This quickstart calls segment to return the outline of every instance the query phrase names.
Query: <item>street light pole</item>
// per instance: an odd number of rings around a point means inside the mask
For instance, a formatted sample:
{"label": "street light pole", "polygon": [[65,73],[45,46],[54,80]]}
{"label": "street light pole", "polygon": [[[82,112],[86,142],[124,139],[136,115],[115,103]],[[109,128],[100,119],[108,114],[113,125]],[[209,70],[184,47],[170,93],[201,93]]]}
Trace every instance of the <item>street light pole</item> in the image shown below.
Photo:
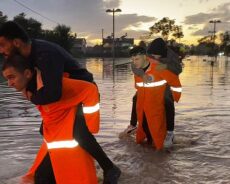
{"label": "street light pole", "polygon": [[106,12],[108,13],[112,13],[113,17],[113,38],[112,42],[113,40],[112,45],[112,49],[113,63],[113,72],[115,69],[115,13],[117,12],[121,12],[121,9],[107,9]]}
{"label": "street light pole", "polygon": [[221,21],[219,20],[210,20],[209,23],[213,23],[214,24],[213,35],[213,43],[215,43],[215,37],[216,29],[216,25],[217,23],[221,23]]}
{"label": "street light pole", "polygon": [[115,13],[114,9],[112,10],[113,16],[113,45],[112,49],[113,57],[113,62],[115,59]]}
{"label": "street light pole", "polygon": [[101,56],[104,60],[104,29],[102,27],[101,35],[102,33],[102,37],[101,50]]}
{"label": "street light pole", "polygon": [[[217,23],[221,23],[221,21],[219,20],[210,20],[209,23],[213,23],[214,27],[213,30],[212,34],[213,32],[213,39],[212,37],[213,41],[213,49],[215,53],[214,52],[215,56],[215,63],[217,59],[217,54],[215,50],[215,39],[216,29],[216,25]],[[211,65],[213,66],[214,63],[212,61]]]}

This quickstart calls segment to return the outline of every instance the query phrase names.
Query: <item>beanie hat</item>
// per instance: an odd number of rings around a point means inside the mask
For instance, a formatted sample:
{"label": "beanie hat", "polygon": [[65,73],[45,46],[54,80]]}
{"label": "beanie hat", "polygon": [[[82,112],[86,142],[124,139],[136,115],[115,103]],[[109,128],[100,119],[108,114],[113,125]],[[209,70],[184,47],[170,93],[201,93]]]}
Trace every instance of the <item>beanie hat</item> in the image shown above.
{"label": "beanie hat", "polygon": [[154,40],[149,44],[149,46],[147,50],[147,54],[152,55],[152,54],[156,55],[160,55],[162,57],[167,57],[167,47],[165,42],[162,38],[158,38]]}

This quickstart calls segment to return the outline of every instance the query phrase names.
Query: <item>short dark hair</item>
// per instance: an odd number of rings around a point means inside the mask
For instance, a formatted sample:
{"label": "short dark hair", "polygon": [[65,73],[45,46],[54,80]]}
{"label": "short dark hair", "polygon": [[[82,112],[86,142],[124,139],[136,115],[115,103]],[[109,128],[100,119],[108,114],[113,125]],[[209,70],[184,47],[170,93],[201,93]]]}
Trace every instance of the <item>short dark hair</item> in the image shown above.
{"label": "short dark hair", "polygon": [[146,49],[145,48],[140,46],[137,46],[133,48],[129,51],[129,55],[132,56],[141,55],[145,55],[146,53]]}
{"label": "short dark hair", "polygon": [[0,36],[6,37],[4,38],[11,40],[16,39],[20,39],[24,42],[27,43],[31,40],[30,39],[27,33],[20,25],[13,21],[8,21],[4,23],[0,26]]}
{"label": "short dark hair", "polygon": [[29,61],[26,60],[23,56],[19,55],[14,55],[8,58],[3,61],[2,70],[2,72],[8,68],[11,67],[15,68],[18,72],[22,73],[23,72],[27,69],[28,69],[32,70],[32,66],[30,65]]}

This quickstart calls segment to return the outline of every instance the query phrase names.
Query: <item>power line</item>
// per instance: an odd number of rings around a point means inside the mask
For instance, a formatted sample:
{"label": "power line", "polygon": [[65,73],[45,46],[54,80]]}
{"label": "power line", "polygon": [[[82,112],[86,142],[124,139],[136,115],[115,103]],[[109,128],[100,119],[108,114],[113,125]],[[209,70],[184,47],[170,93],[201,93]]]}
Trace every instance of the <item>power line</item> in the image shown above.
{"label": "power line", "polygon": [[16,0],[12,0],[21,6],[27,9],[40,16],[48,20],[49,21],[50,21],[56,24],[60,24],[58,22],[47,17],[34,10],[30,8],[24,4]]}

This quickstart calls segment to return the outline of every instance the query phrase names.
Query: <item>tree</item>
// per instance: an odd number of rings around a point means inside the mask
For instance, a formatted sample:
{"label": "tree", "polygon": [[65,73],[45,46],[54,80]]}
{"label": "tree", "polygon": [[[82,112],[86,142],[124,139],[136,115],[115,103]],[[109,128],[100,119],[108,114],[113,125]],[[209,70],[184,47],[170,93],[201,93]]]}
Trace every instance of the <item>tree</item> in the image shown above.
{"label": "tree", "polygon": [[57,38],[56,38],[58,43],[64,48],[69,51],[70,51],[71,47],[72,48],[74,40],[74,36],[71,35],[71,28],[65,25],[59,25],[54,28],[55,35],[56,33]]}
{"label": "tree", "polygon": [[230,55],[230,34],[227,30],[226,32],[221,34],[220,37],[221,43],[220,48],[223,52],[224,50],[224,52],[226,56]]}
{"label": "tree", "polygon": [[175,20],[171,19],[167,18],[169,17],[165,17],[163,18],[157,22],[152,26],[148,29],[150,29],[150,36],[160,33],[165,40],[166,40],[171,36],[175,37],[176,39],[178,38],[182,38],[184,36],[182,31],[182,27],[177,25],[175,25]]}
{"label": "tree", "polygon": [[45,40],[52,41],[50,42],[55,42],[56,40],[56,36],[54,31],[52,30],[43,30],[42,33],[42,38]]}
{"label": "tree", "polygon": [[218,45],[213,42],[213,36],[204,36],[204,37],[198,40],[198,44],[199,43],[196,48],[197,54],[199,55],[203,55],[216,56],[216,54],[218,51]]}
{"label": "tree", "polygon": [[183,31],[182,30],[182,26],[175,26],[173,31],[172,35],[175,39],[179,39],[179,40],[184,37]]}
{"label": "tree", "polygon": [[0,11],[0,25],[6,22],[7,20],[7,16],[6,15],[2,15],[4,14]]}
{"label": "tree", "polygon": [[[58,25],[53,29],[55,30],[42,30],[42,23],[32,18],[26,18],[26,14],[22,12],[14,17],[13,20],[13,21],[17,22],[20,26],[22,26],[25,31],[27,32],[31,39],[32,38],[36,38],[43,39],[54,42],[58,44],[64,48],[68,51],[70,51],[73,45],[74,40],[76,37],[76,35],[71,35],[71,28],[67,26],[63,25]],[[7,16],[3,16],[2,12],[0,10],[0,25],[5,22],[7,21]]]}
{"label": "tree", "polygon": [[67,26],[63,25],[57,25],[54,29],[53,31],[48,30],[44,30],[43,33],[43,38],[52,42],[54,42],[58,44],[64,48],[68,51],[70,51],[72,47],[74,42],[75,36],[71,35],[71,28]]}
{"label": "tree", "polygon": [[27,32],[31,38],[39,38],[44,39],[49,41],[54,42],[58,44],[64,48],[68,51],[72,48],[74,36],[71,36],[71,28],[67,26],[63,25],[58,25],[53,29],[55,30],[42,30],[42,24],[38,21],[32,18],[26,18],[26,14],[25,13],[21,13],[14,17],[14,21],[16,22],[24,28]]}
{"label": "tree", "polygon": [[20,13],[20,14],[15,16],[13,20],[23,27],[27,32],[31,38],[41,38],[42,32],[42,27],[41,29],[42,24],[36,20],[32,18],[27,19],[25,13]]}

